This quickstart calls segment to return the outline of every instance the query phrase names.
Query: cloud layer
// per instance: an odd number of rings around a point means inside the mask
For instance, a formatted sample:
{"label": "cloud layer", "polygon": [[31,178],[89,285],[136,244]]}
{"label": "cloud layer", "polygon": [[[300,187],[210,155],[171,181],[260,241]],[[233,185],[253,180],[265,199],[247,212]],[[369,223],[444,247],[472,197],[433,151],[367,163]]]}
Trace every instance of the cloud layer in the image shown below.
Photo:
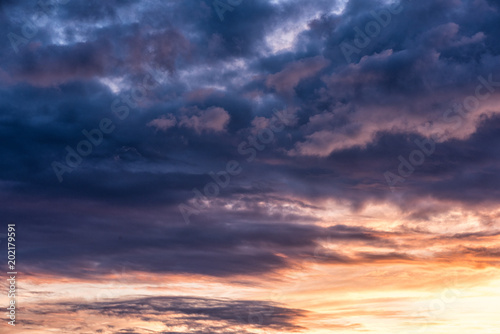
{"label": "cloud layer", "polygon": [[[161,1],[50,1],[43,6],[24,1],[1,1],[0,24],[5,36],[0,42],[0,210],[4,221],[19,224],[21,268],[33,280],[97,282],[124,267],[138,277],[179,276],[263,287],[290,282],[290,271],[314,272],[316,266],[340,271],[366,267],[393,273],[408,265],[421,275],[423,266],[455,266],[465,271],[475,269],[495,270],[498,264],[498,202],[500,198],[500,43],[500,5],[493,0],[377,1],[276,0],[234,1],[222,8],[207,0]],[[99,307],[113,317],[133,317],[145,322],[165,324],[163,313],[174,314],[177,323],[173,329],[154,329],[159,333],[226,333],[257,330],[233,319],[230,313],[241,308],[267,307],[263,292],[256,297],[231,300],[162,297],[100,302]],[[273,321],[262,325],[270,330],[296,331],[312,324],[297,323],[331,312],[325,305],[298,298],[291,302],[301,307],[282,306]],[[313,325],[346,330],[364,327],[362,320]],[[142,332],[141,325],[95,328],[117,333]],[[205,330],[181,327],[206,318]],[[58,299],[54,304],[68,309],[73,304]],[[90,304],[78,311],[96,313]],[[301,308],[317,310],[314,315],[302,313]]]}

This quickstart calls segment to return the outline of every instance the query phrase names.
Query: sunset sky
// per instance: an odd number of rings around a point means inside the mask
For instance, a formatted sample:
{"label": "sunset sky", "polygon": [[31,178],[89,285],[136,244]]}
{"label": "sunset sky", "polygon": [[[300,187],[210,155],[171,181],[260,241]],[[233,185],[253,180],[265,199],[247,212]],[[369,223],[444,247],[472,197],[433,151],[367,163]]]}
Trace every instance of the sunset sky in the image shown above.
{"label": "sunset sky", "polygon": [[[175,0],[24,0],[1,0],[0,7],[0,183],[1,318],[0,333],[31,334],[68,333],[139,334],[246,334],[325,333],[408,334],[500,333],[500,3],[495,0]],[[16,224],[17,303],[16,327],[7,324],[7,224]]]}

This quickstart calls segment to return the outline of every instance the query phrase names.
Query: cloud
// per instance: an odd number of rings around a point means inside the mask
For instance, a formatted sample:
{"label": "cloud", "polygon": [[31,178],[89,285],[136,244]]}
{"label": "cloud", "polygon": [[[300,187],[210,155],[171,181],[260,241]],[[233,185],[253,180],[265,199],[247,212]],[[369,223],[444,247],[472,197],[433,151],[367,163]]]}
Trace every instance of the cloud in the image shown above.
{"label": "cloud", "polygon": [[[79,324],[79,320],[72,320],[71,324],[61,318],[55,323],[44,324],[43,328],[60,328],[78,325],[96,330],[106,331],[113,327],[114,333],[133,333],[142,331],[141,327],[130,327],[131,323],[149,323],[162,324],[163,329],[160,333],[177,333],[174,329],[181,330],[185,333],[234,333],[238,332],[251,333],[254,329],[283,330],[296,331],[302,328],[295,324],[296,320],[305,316],[306,311],[284,307],[276,303],[251,300],[237,300],[194,297],[166,296],[158,297],[136,297],[123,300],[99,301],[92,303],[61,302],[56,304],[45,304],[33,313],[42,314],[46,317],[50,317],[54,314],[66,313],[73,314],[81,314],[94,319],[95,323]],[[36,328],[43,324],[32,322],[29,327]],[[119,319],[126,319],[129,323],[124,323]],[[111,328],[103,323],[113,324]],[[104,317],[108,320],[104,323]]]}
{"label": "cloud", "polygon": [[229,122],[230,118],[229,113],[222,108],[218,107],[212,107],[205,110],[200,110],[196,108],[195,110],[186,110],[184,115],[181,116],[179,122],[179,126],[181,126],[192,129],[199,134],[203,132],[219,132],[223,131]]}
{"label": "cloud", "polygon": [[174,116],[170,114],[170,115],[160,117],[160,118],[150,121],[147,125],[155,128],[159,130],[165,131],[172,127],[174,127],[177,123],[177,121]]}
{"label": "cloud", "polygon": [[230,120],[230,115],[223,108],[217,107],[211,107],[205,110],[201,110],[196,107],[189,109],[183,109],[177,120],[176,116],[172,114],[164,115],[147,123],[147,126],[153,127],[157,130],[165,131],[175,126],[182,127],[194,130],[196,134],[207,133],[224,132]]}
{"label": "cloud", "polygon": [[[23,261],[28,275],[48,274],[90,280],[102,278],[117,266],[126,264],[132,272],[208,276],[214,279],[233,277],[264,278],[314,261],[315,250],[324,255],[320,265],[339,267],[390,264],[411,265],[450,261],[457,265],[476,263],[493,267],[497,252],[491,244],[498,216],[491,212],[498,206],[500,184],[499,85],[500,79],[499,6],[491,1],[448,0],[403,2],[403,10],[347,63],[338,45],[356,39],[356,27],[362,28],[388,6],[382,2],[352,0],[347,2],[313,1],[304,6],[302,1],[244,1],[219,20],[211,1],[188,0],[175,2],[122,1],[110,4],[93,1],[91,5],[69,2],[50,12],[50,19],[17,54],[6,37],[0,41],[0,192],[2,217],[23,226]],[[67,147],[74,148],[86,137],[82,131],[96,129],[103,118],[109,118],[117,128],[59,183],[50,165],[54,161],[66,163]],[[242,173],[232,179],[186,227],[177,206],[196,204],[195,192],[214,180],[210,173],[223,170],[231,159],[241,163]],[[248,141],[269,125],[274,110],[292,110],[295,120],[262,148],[258,142],[249,146],[257,154],[251,163],[238,150],[239,143]],[[401,156],[407,161],[419,142],[435,138],[435,151],[391,192],[383,174],[388,171],[397,174]],[[0,5],[0,29],[20,34],[30,3],[19,1]],[[154,80],[158,83],[139,101],[131,101],[145,81]],[[112,107],[115,100],[130,113],[126,119],[119,119]],[[464,108],[478,90],[483,96],[477,108]],[[282,46],[277,37],[282,26],[293,28]],[[212,305],[227,313],[230,306],[200,302],[209,309],[204,316],[211,317]],[[191,311],[195,302],[183,300],[181,304]],[[149,310],[154,309],[154,300],[144,300]],[[117,304],[112,307],[126,311],[125,304]],[[131,312],[137,312],[137,303],[131,302]],[[482,78],[490,83],[478,89]],[[471,263],[459,260],[465,254]],[[463,240],[468,248],[457,247]]]}
{"label": "cloud", "polygon": [[316,56],[308,59],[304,59],[287,65],[283,70],[275,74],[269,75],[266,81],[266,85],[271,88],[272,88],[281,93],[291,94],[294,88],[298,85],[301,80],[312,77],[329,64],[329,61],[320,56]]}

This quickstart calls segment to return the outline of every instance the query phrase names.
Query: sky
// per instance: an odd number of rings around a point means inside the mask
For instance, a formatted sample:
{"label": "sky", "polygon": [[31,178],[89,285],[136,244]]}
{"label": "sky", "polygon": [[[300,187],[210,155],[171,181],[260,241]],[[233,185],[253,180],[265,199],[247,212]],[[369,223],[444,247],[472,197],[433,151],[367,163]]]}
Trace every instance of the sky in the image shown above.
{"label": "sky", "polygon": [[[181,0],[86,0],[1,1],[0,10],[0,246],[2,254],[0,333],[33,334],[63,333],[148,334],[402,333],[407,334],[498,333],[500,297],[500,2],[492,0]],[[8,325],[7,224],[16,225],[16,326]]]}

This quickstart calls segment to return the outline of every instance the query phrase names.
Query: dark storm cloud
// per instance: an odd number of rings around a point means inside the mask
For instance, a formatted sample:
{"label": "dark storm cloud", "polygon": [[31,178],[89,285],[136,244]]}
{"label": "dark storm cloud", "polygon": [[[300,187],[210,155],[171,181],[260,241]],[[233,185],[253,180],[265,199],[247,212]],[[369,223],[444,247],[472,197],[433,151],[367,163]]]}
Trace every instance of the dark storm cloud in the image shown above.
{"label": "dark storm cloud", "polygon": [[449,199],[468,204],[472,207],[480,203],[493,203],[499,200],[497,175],[500,167],[498,146],[500,138],[498,132],[500,117],[496,116],[483,120],[472,137],[466,140],[455,140],[444,143],[435,143],[435,153],[426,158],[422,166],[415,166],[415,171],[401,183],[398,183],[396,193],[391,192],[384,177],[386,170],[398,174],[398,168],[401,163],[397,156],[402,156],[408,161],[410,153],[420,148],[414,143],[416,139],[423,142],[424,138],[414,135],[384,133],[377,136],[374,142],[364,149],[354,148],[333,153],[323,161],[311,163],[307,159],[301,158],[290,160],[296,162],[282,168],[282,173],[296,182],[289,184],[285,191],[304,194],[303,196],[311,198],[322,198],[330,196],[352,199],[353,204],[360,204],[366,201],[377,201],[392,200],[392,195],[401,196],[406,200],[398,202],[404,208],[411,208],[416,200],[424,196],[430,196],[436,199]]}
{"label": "dark storm cloud", "polygon": [[[7,221],[30,221],[18,228],[19,232],[27,235],[22,242],[23,270],[27,273],[55,273],[69,277],[79,277],[92,280],[117,270],[159,273],[191,273],[218,276],[265,274],[294,265],[298,261],[313,261],[322,239],[327,238],[337,243],[358,243],[376,246],[386,246],[392,243],[379,236],[377,232],[366,228],[338,225],[326,229],[310,225],[298,225],[294,222],[303,221],[308,217],[278,216],[269,217],[250,208],[244,210],[240,208],[239,213],[212,212],[193,221],[191,225],[185,225],[178,212],[169,210],[155,210],[141,211],[93,204],[67,205],[67,213],[47,208],[45,203],[32,204],[27,207],[12,200],[9,208],[1,211]],[[23,206],[26,212],[39,211],[41,217],[29,219],[30,214],[19,214]],[[94,217],[85,215],[90,210],[96,213]],[[52,241],[49,246],[45,240],[50,237]]]}
{"label": "dark storm cloud", "polygon": [[94,0],[84,2],[76,1],[68,1],[66,4],[58,6],[59,11],[58,16],[61,20],[69,22],[79,21],[88,22],[94,22],[106,19],[119,17],[117,13],[119,9],[130,9],[134,4],[136,5],[141,2],[137,0],[115,0],[103,2]]}
{"label": "dark storm cloud", "polygon": [[176,62],[182,57],[189,58],[190,48],[189,41],[179,32],[173,29],[168,29],[152,31],[148,29],[143,30],[136,24],[120,28],[113,26],[92,33],[85,42],[75,41],[75,34],[91,34],[81,31],[77,28],[65,30],[64,38],[73,43],[67,44],[60,44],[38,45],[21,49],[15,59],[7,58],[2,67],[7,83],[27,82],[32,85],[39,86],[52,86],[80,80],[86,80],[94,78],[119,77],[123,80],[130,81],[132,86],[138,85],[135,76],[145,77],[151,67],[158,70],[173,73],[176,69]]}
{"label": "dark storm cloud", "polygon": [[[295,260],[312,256],[319,238],[330,233],[339,241],[383,243],[372,231],[340,231],[293,225],[318,219],[302,213],[271,214],[256,203],[292,203],[303,209],[325,199],[339,199],[358,209],[369,202],[393,202],[408,211],[419,198],[425,197],[472,206],[499,201],[499,121],[497,106],[500,76],[499,12],[496,1],[402,1],[400,12],[348,62],[339,46],[344,42],[353,44],[358,30],[388,8],[384,2],[350,0],[342,12],[333,13],[339,6],[333,1],[279,1],[245,1],[219,18],[211,2],[190,0],[165,2],[70,2],[50,10],[50,20],[15,54],[8,38],[2,38],[0,56],[0,185],[7,218],[61,228],[49,250],[40,241],[55,230],[25,232],[34,248],[25,248],[26,263],[33,270],[47,271],[36,263],[49,254],[55,257],[46,267],[69,276],[82,275],[82,268],[62,265],[70,262],[86,268],[90,258],[102,253],[102,268],[127,262],[131,269],[158,272],[183,272],[219,275],[264,273],[288,266]],[[211,208],[192,218],[193,226],[178,227],[183,223],[176,206],[194,198],[193,188],[201,189],[212,180],[208,172],[222,170],[230,159],[242,162],[242,171],[213,201]],[[423,141],[430,135],[422,125],[427,124],[449,136],[436,143],[435,152],[397,187],[398,194],[392,194],[384,177],[386,170],[397,174],[400,155],[407,159],[416,146],[415,139]],[[60,182],[51,165],[55,161],[66,164],[67,146],[74,149],[85,137],[81,131],[95,129],[103,118],[112,119],[115,130]],[[257,153],[255,161],[246,163],[247,156],[238,152],[238,145],[256,134],[272,117],[275,108],[293,111],[295,121]],[[83,246],[92,236],[81,231],[80,224],[97,228],[105,221],[117,223],[111,216],[121,211],[137,215],[123,224],[136,232],[140,221],[145,233],[120,238],[108,230],[98,234],[88,250],[70,249],[67,239]],[[487,78],[491,75],[495,84],[481,90],[491,95],[455,129],[442,118],[447,109],[477,92],[478,77]],[[1,2],[1,29],[19,34],[31,7],[26,3]],[[131,94],[138,94],[143,81],[159,80],[133,108],[122,99]],[[296,31],[297,39],[278,53],[272,50],[301,21],[305,31]],[[389,253],[380,255],[358,254],[366,260],[409,259],[404,254]],[[64,203],[58,216],[33,203]],[[130,114],[122,121],[113,110],[116,100]],[[250,254],[236,251],[239,244],[252,245]],[[337,262],[358,261],[338,255]],[[200,229],[202,222],[213,228],[212,232]],[[414,219],[425,217],[426,212],[414,212]],[[252,183],[265,181],[266,187],[252,187]],[[161,224],[161,238],[153,228]],[[279,221],[270,228],[264,223]]]}
{"label": "dark storm cloud", "polygon": [[74,45],[70,48],[62,46],[49,46],[46,48],[36,50],[36,52],[23,52],[19,61],[10,69],[14,74],[14,80],[27,81],[35,85],[52,85],[63,82],[75,80],[75,79],[82,80],[103,75],[107,69],[116,65],[110,62],[110,44],[106,41],[100,41],[100,43],[90,44],[81,43]]}

